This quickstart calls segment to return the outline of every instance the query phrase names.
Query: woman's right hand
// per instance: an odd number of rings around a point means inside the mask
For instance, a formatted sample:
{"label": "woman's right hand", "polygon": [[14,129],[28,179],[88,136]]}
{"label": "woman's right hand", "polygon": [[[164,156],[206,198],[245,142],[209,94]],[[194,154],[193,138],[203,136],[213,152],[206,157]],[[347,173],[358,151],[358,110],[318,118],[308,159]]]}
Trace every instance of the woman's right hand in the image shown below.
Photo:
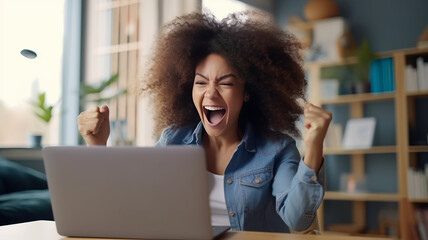
{"label": "woman's right hand", "polygon": [[77,118],[78,125],[78,129],[88,146],[103,145],[107,145],[107,140],[109,136],[110,131],[109,118],[109,109],[106,105],[102,105],[104,106],[98,107],[98,106],[85,111],[79,114]]}

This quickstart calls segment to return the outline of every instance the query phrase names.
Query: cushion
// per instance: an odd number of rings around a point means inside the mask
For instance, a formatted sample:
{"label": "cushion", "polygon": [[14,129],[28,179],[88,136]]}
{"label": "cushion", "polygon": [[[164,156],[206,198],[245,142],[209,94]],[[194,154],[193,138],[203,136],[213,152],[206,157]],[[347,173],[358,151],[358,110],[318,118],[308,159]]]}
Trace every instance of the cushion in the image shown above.
{"label": "cushion", "polygon": [[43,190],[30,190],[11,193],[5,194],[0,194],[0,225],[3,225],[19,223],[30,221],[43,220],[53,220],[53,215],[52,211],[50,198],[49,193],[47,189]]}

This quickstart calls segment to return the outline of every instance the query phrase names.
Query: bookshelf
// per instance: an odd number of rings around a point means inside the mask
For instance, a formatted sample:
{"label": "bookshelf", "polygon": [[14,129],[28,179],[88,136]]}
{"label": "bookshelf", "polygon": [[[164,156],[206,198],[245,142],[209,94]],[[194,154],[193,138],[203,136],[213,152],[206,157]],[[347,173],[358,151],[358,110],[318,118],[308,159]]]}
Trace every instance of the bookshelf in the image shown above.
{"label": "bookshelf", "polygon": [[325,148],[324,150],[324,154],[347,155],[362,154],[372,154],[391,153],[396,153],[397,151],[397,147],[395,146],[375,146],[368,149],[352,149],[332,148]]}
{"label": "bookshelf", "polygon": [[[384,227],[386,222],[395,228],[395,237],[402,239],[414,239],[414,229],[417,224],[414,213],[417,208],[428,207],[428,197],[423,199],[415,199],[408,196],[408,167],[416,167],[426,160],[428,153],[428,142],[413,144],[412,139],[422,131],[427,131],[428,123],[421,123],[419,119],[422,110],[419,101],[424,101],[428,99],[428,90],[406,91],[405,65],[415,65],[415,59],[419,56],[428,56],[428,48],[424,49],[406,49],[382,53],[378,54],[379,58],[392,58],[394,75],[394,92],[343,94],[333,98],[323,99],[320,92],[321,86],[322,72],[324,68],[339,67],[345,67],[356,63],[356,58],[347,58],[342,61],[328,62],[316,62],[308,64],[305,68],[309,75],[309,99],[312,103],[325,107],[338,107],[347,110],[347,116],[342,118],[358,118],[365,117],[368,108],[372,105],[380,104],[380,106],[387,104],[390,108],[382,109],[386,115],[391,116],[392,129],[385,130],[385,126],[379,126],[383,132],[377,132],[378,143],[368,149],[342,149],[340,146],[325,148],[324,152],[327,167],[329,156],[337,157],[349,161],[349,173],[359,178],[370,172],[377,171],[373,167],[374,158],[389,158],[383,162],[385,168],[393,169],[393,178],[395,182],[391,184],[396,186],[394,191],[381,192],[383,190],[358,192],[348,192],[341,189],[330,189],[328,184],[325,196],[319,210],[319,215],[321,230],[327,234],[340,232],[355,235],[373,235],[373,230],[367,231],[367,223],[373,221],[369,204],[374,203],[379,206],[391,204],[395,204],[398,215],[397,222],[379,221],[378,225],[379,230],[374,233],[383,237],[386,233]],[[349,221],[331,223],[326,221],[331,214],[326,207],[328,201],[341,204],[346,203],[350,208],[351,217]],[[388,131],[393,132],[388,137],[383,133]],[[377,128],[379,124],[388,125],[383,122],[377,121]],[[329,173],[327,168],[327,184],[329,180]],[[333,122],[336,116],[333,111]]]}
{"label": "bookshelf", "polygon": [[[408,223],[402,226],[406,231],[402,239],[415,239],[415,231],[418,227],[418,223],[415,214],[418,209],[427,208],[428,199],[414,199],[409,194],[410,190],[408,184],[409,177],[406,173],[411,166],[416,168],[422,163],[427,162],[427,155],[423,156],[422,153],[428,153],[427,134],[428,129],[427,122],[421,123],[420,114],[426,111],[424,107],[421,109],[416,107],[421,100],[427,102],[428,98],[428,93],[427,89],[410,92],[406,90],[405,65],[415,65],[416,58],[421,56],[428,57],[428,49],[424,49],[411,49],[404,51],[399,51],[394,54],[394,59],[396,59],[396,73],[403,81],[396,82],[398,99],[397,104],[404,114],[398,115],[397,113],[397,118],[403,128],[398,132],[400,135],[399,151],[403,164],[403,169],[402,174],[404,182],[402,188],[402,193],[404,197],[402,201],[402,210],[400,213]],[[426,133],[418,135],[425,135],[425,140],[422,141],[417,135],[422,132]]]}

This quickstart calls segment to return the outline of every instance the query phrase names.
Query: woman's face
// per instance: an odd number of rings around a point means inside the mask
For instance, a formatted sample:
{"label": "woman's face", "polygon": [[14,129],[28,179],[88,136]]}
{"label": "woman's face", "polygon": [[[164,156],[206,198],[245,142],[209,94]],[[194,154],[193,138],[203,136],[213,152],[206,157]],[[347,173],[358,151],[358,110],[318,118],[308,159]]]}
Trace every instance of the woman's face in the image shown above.
{"label": "woman's face", "polygon": [[240,112],[244,101],[245,93],[244,81],[238,78],[233,72],[231,68],[223,57],[213,53],[209,55],[198,64],[195,71],[195,76],[192,94],[194,104],[198,112],[204,128],[208,135],[216,137],[221,136],[226,136],[229,134],[236,134],[238,130],[238,121]]}

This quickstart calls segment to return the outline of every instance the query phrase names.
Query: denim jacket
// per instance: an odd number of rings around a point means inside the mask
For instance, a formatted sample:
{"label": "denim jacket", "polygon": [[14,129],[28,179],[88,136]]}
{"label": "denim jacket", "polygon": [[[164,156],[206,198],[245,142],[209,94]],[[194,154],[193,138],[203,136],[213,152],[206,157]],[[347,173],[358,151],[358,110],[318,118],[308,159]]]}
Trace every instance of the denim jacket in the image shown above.
{"label": "denim jacket", "polygon": [[[272,142],[256,132],[251,124],[247,123],[242,141],[237,147],[224,172],[224,191],[226,205],[232,230],[260,231],[271,232],[290,232],[290,228],[295,231],[303,231],[310,227],[316,217],[316,211],[322,200],[324,193],[324,167],[322,166],[317,176],[315,172],[304,164],[296,147],[294,139],[286,135],[281,139]],[[203,126],[201,122],[196,126],[183,128],[176,130],[169,128],[165,129],[156,145],[160,146],[173,145],[202,145]]]}

